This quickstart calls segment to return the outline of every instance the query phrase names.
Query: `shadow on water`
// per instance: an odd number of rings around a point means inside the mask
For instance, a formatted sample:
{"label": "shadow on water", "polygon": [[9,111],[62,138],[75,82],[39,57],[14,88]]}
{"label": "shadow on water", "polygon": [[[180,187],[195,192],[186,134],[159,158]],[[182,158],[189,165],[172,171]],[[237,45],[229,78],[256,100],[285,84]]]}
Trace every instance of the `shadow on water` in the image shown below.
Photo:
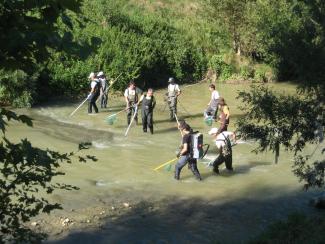
{"label": "shadow on water", "polygon": [[[245,165],[237,165],[239,166],[233,165],[234,169],[233,171],[229,171],[225,168],[223,168],[224,166],[224,164],[220,165],[222,166],[219,166],[220,173],[218,174],[214,173],[212,167],[210,167],[210,172],[201,173],[201,176],[203,180],[205,180],[210,177],[230,177],[235,176],[239,174],[246,174],[253,168],[260,166],[268,166],[272,164],[273,163],[267,162],[249,162],[249,164]],[[184,180],[189,179],[195,177],[191,175],[188,175],[181,178]],[[187,164],[184,168],[185,169],[187,168]]]}
{"label": "shadow on water", "polygon": [[113,133],[107,131],[85,128],[84,126],[57,121],[48,117],[45,117],[38,115],[36,120],[34,122],[34,129],[39,131],[49,136],[74,143],[89,142],[96,140],[113,140]]}
{"label": "shadow on water", "polygon": [[[204,200],[200,198],[180,199],[176,197],[168,198],[155,202],[144,201],[134,206],[125,213],[115,219],[107,218],[102,226],[95,230],[81,230],[70,233],[69,235],[59,240],[48,241],[47,243],[57,244],[70,243],[157,243],[239,243],[247,242],[253,237],[261,232],[273,221],[286,218],[289,214],[300,211],[310,214],[315,214],[318,212],[307,205],[307,200],[315,193],[301,191],[283,192],[283,188],[261,188],[257,190],[251,190],[251,194],[255,196],[254,199],[244,197],[225,202],[214,200]],[[280,196],[272,197],[272,193],[278,192],[284,193]]]}

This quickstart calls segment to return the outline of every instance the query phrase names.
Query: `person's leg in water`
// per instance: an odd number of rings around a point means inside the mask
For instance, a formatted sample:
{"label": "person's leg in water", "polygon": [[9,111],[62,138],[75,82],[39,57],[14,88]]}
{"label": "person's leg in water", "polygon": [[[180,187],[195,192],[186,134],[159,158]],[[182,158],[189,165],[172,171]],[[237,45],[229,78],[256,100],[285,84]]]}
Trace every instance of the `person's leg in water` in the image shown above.
{"label": "person's leg in water", "polygon": [[132,113],[132,108],[133,104],[130,103],[128,108],[127,111],[127,124],[129,125],[131,121]]}
{"label": "person's leg in water", "polygon": [[190,168],[192,172],[195,176],[197,180],[201,181],[202,179],[198,170],[197,165],[197,159],[189,159],[189,168]]}
{"label": "person's leg in water", "polygon": [[98,113],[98,109],[96,103],[96,101],[98,97],[98,95],[96,96],[97,95],[93,95],[90,99],[90,101],[88,109],[88,113],[92,113],[92,106],[94,109],[95,113]]}
{"label": "person's leg in water", "polygon": [[147,132],[147,125],[148,115],[147,111],[143,109],[141,112],[142,119],[143,131],[143,132]]}
{"label": "person's leg in water", "polygon": [[168,98],[168,103],[167,101],[170,113],[170,119],[171,121],[175,118],[174,117],[172,106],[172,98]]}
{"label": "person's leg in water", "polygon": [[225,158],[221,152],[215,160],[214,159],[213,166],[213,171],[218,174],[219,174],[219,167],[218,169],[219,165],[221,165],[224,161],[225,163]]}
{"label": "person's leg in water", "polygon": [[147,123],[150,130],[150,133],[153,134],[153,111],[148,111],[147,116]]}
{"label": "person's leg in water", "polygon": [[175,166],[175,174],[174,178],[177,180],[181,179],[180,178],[180,174],[182,169],[187,163],[189,156],[187,155],[183,155],[185,156],[180,156],[179,160],[178,161]]}
{"label": "person's leg in water", "polygon": [[225,157],[225,163],[227,170],[232,171],[233,171],[232,162],[232,155],[229,155]]}
{"label": "person's leg in water", "polygon": [[93,97],[93,95],[91,95],[88,100],[88,114],[91,114],[92,112],[92,102],[91,101]]}

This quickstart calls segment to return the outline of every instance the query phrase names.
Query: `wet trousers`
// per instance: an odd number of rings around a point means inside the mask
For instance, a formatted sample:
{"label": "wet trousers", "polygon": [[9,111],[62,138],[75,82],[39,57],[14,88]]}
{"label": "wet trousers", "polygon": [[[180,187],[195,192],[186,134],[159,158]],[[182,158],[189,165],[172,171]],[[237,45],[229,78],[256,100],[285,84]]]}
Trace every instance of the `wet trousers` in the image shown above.
{"label": "wet trousers", "polygon": [[141,112],[142,117],[143,131],[146,132],[147,132],[147,130],[148,126],[152,135],[153,133],[153,111],[148,109],[142,109],[142,114]]}
{"label": "wet trousers", "polygon": [[98,113],[98,109],[96,105],[96,102],[99,95],[98,94],[95,94],[91,95],[88,101],[89,101],[88,104],[88,113],[92,113],[92,108],[94,108],[95,113]]}
{"label": "wet trousers", "polygon": [[175,119],[175,113],[177,116],[177,98],[176,96],[174,97],[168,97],[168,104],[170,112],[170,118],[171,120]]}
{"label": "wet trousers", "polygon": [[107,108],[107,105],[108,97],[107,93],[102,93],[100,97],[100,100],[101,108]]}
{"label": "wet trousers", "polygon": [[135,118],[134,119],[136,122],[137,124],[138,122],[137,112],[136,115],[135,113],[136,111],[136,109],[133,105],[135,104],[132,102],[129,103],[129,108],[127,110],[127,124],[129,125],[131,121],[132,116],[134,116],[134,114],[135,114]]}
{"label": "wet trousers", "polygon": [[188,163],[189,170],[190,168],[192,172],[198,180],[201,180],[201,177],[197,167],[197,160],[190,157],[190,155],[189,155],[180,156],[180,157],[178,161],[175,166],[175,179],[179,180],[180,178],[180,174],[183,167]]}
{"label": "wet trousers", "polygon": [[232,156],[231,154],[226,156],[224,156],[221,152],[218,157],[214,160],[213,165],[213,171],[217,173],[219,173],[219,168],[218,170],[219,165],[222,165],[220,164],[225,163],[227,169],[231,171],[233,170],[232,163]]}

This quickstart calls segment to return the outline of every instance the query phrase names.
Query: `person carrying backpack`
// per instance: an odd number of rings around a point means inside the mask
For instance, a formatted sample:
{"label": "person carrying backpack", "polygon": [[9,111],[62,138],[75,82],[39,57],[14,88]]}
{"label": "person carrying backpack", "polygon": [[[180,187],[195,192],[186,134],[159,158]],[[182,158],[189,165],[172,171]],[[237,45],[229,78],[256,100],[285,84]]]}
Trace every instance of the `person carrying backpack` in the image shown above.
{"label": "person carrying backpack", "polygon": [[180,174],[183,167],[188,163],[189,168],[195,176],[197,180],[201,181],[202,179],[198,170],[197,165],[197,159],[193,158],[192,149],[191,151],[192,145],[192,141],[191,134],[192,130],[190,126],[184,121],[182,121],[178,125],[182,135],[182,142],[181,149],[177,156],[179,159],[175,166],[175,174],[174,178],[177,180],[181,179],[180,178]]}

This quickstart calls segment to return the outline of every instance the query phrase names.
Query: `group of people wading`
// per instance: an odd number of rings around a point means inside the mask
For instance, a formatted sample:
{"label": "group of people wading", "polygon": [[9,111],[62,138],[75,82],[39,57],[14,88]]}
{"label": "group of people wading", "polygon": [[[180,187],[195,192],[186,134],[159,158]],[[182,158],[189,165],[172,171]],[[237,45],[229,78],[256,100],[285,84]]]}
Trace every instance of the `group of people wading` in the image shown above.
{"label": "group of people wading", "polygon": [[[219,167],[223,162],[229,171],[233,171],[232,164],[232,143],[236,140],[234,132],[227,131],[229,123],[230,112],[224,98],[220,97],[218,92],[213,84],[209,84],[209,89],[211,93],[211,98],[204,112],[204,117],[205,121],[216,121],[220,124],[219,128],[213,128],[207,133],[213,137],[218,151],[218,155],[216,159],[209,163],[215,173],[219,174]],[[168,105],[170,113],[170,121],[176,120],[182,136],[182,141],[179,152],[177,155],[178,161],[175,166],[175,173],[174,178],[179,181],[182,168],[187,164],[189,168],[198,180],[202,180],[197,165],[197,158],[193,157],[193,142],[192,137],[193,131],[190,125],[184,121],[178,121],[177,114],[177,104],[178,98],[181,94],[181,90],[174,78],[169,78],[166,96],[165,100]],[[137,87],[134,81],[131,81],[125,90],[124,95],[126,106],[125,110],[127,115],[127,123],[129,126],[133,119],[138,125],[138,109],[141,103],[141,112],[143,132],[147,132],[149,127],[150,134],[154,134],[153,121],[153,112],[156,105],[153,88],[149,88],[145,94],[141,89]],[[93,107],[95,113],[99,113],[95,102],[99,99],[101,108],[107,108],[108,94],[109,89],[114,82],[110,80],[110,86],[108,86],[106,77],[102,71],[96,74],[92,72],[89,76],[90,82],[90,92],[88,96],[88,113],[92,115]]]}

